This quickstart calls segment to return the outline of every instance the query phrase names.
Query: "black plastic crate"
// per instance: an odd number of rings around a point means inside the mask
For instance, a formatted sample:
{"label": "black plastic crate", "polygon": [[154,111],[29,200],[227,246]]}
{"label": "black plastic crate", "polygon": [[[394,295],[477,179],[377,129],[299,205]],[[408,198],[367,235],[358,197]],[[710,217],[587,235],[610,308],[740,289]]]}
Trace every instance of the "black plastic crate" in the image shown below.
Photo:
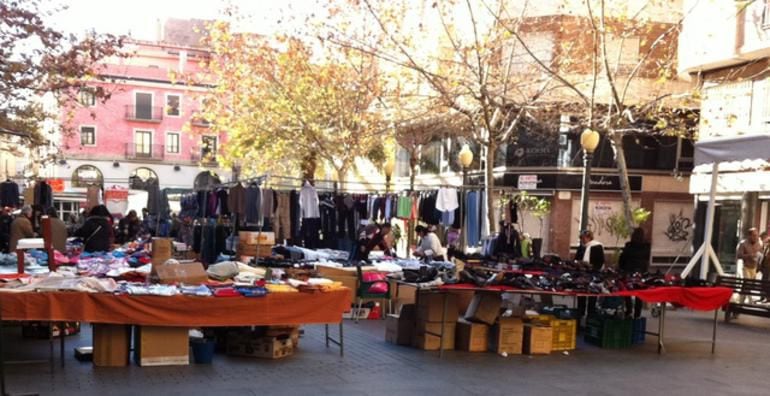
{"label": "black plastic crate", "polygon": [[584,337],[584,341],[590,344],[598,346],[602,348],[616,349],[630,347],[632,339],[633,321],[630,319],[619,319],[599,317],[588,317],[586,324],[586,329]]}

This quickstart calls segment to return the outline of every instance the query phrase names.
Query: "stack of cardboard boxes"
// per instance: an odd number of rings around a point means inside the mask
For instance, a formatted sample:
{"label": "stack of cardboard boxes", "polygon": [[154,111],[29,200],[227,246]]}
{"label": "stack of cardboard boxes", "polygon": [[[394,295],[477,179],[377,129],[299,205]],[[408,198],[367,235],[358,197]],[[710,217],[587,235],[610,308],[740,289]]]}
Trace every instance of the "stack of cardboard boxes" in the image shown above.
{"label": "stack of cardboard boxes", "polygon": [[[387,318],[386,333],[386,340],[396,345],[407,345],[426,350],[438,350],[442,328],[442,317],[444,318],[443,327],[444,336],[443,349],[447,350],[454,349],[473,352],[491,352],[508,355],[521,354],[549,354],[552,349],[553,335],[551,327],[546,323],[534,322],[525,324],[523,308],[519,307],[511,310],[508,317],[500,317],[502,301],[498,293],[476,293],[469,296],[465,294],[419,292],[417,298],[417,305],[403,305],[400,315],[391,315]],[[446,297],[446,314],[443,310]],[[464,313],[460,318],[459,311]]]}
{"label": "stack of cardboard boxes", "polygon": [[239,240],[237,252],[238,257],[240,257],[242,261],[247,262],[255,257],[259,258],[270,257],[272,254],[272,248],[275,244],[275,234],[272,232],[263,232],[241,231],[239,233]]}
{"label": "stack of cardboard boxes", "polygon": [[273,359],[278,359],[293,355],[294,351],[298,347],[299,333],[299,326],[270,326],[265,328],[259,328],[255,330],[243,330],[230,332],[227,336],[226,349],[227,354],[232,356],[253,357]]}

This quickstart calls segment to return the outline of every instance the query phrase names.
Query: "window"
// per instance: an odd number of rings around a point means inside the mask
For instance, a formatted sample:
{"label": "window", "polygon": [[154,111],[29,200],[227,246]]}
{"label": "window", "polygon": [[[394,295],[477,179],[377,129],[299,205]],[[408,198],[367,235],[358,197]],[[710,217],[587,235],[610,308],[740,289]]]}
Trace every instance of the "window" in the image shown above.
{"label": "window", "polygon": [[82,165],[74,170],[71,178],[73,187],[87,187],[91,185],[97,185],[101,186],[103,183],[103,176],[100,170],[92,165]]}
{"label": "window", "polygon": [[181,115],[181,96],[177,94],[166,94],[166,106],[165,111],[167,116],[175,116],[177,117]]}
{"label": "window", "polygon": [[770,0],[766,0],[763,2],[762,9],[762,24],[764,29],[766,29],[770,28]]}
{"label": "window", "polygon": [[81,145],[86,146],[95,146],[95,126],[80,126],[80,137]]}
{"label": "window", "polygon": [[95,90],[94,88],[87,87],[81,89],[79,93],[79,101],[83,106],[92,107],[96,105],[96,101]]}
{"label": "window", "polygon": [[135,92],[135,101],[134,105],[135,107],[134,118],[141,120],[153,120],[153,114],[152,110],[153,100],[153,93],[147,93]]}
{"label": "window", "polygon": [[213,136],[202,136],[201,153],[201,159],[205,162],[212,162],[216,161],[217,149],[217,137]]}
{"label": "window", "polygon": [[135,132],[135,138],[134,142],[135,154],[138,157],[152,157],[152,131],[139,131],[139,130]]}
{"label": "window", "polygon": [[180,153],[180,134],[175,132],[167,132],[166,137],[166,152],[176,154]]}

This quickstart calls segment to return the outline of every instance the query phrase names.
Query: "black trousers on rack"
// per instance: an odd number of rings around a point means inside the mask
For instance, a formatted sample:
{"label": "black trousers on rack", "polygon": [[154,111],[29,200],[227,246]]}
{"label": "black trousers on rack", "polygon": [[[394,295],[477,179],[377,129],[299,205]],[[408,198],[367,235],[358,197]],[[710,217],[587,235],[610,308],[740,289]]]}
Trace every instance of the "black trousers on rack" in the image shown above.
{"label": "black trousers on rack", "polygon": [[301,230],[302,230],[302,238],[304,242],[304,247],[310,249],[314,249],[321,248],[320,242],[321,218],[303,218]]}

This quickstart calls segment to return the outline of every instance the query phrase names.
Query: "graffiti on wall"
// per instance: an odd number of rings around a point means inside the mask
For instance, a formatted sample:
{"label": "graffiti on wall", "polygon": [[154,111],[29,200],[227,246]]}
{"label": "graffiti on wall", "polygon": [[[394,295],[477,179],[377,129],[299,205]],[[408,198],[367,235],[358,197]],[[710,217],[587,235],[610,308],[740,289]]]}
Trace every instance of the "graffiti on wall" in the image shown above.
{"label": "graffiti on wall", "polygon": [[669,216],[669,225],[664,233],[670,241],[676,242],[680,242],[689,240],[692,226],[692,220],[689,218],[683,215],[683,209],[680,209],[678,214],[671,213]]}

